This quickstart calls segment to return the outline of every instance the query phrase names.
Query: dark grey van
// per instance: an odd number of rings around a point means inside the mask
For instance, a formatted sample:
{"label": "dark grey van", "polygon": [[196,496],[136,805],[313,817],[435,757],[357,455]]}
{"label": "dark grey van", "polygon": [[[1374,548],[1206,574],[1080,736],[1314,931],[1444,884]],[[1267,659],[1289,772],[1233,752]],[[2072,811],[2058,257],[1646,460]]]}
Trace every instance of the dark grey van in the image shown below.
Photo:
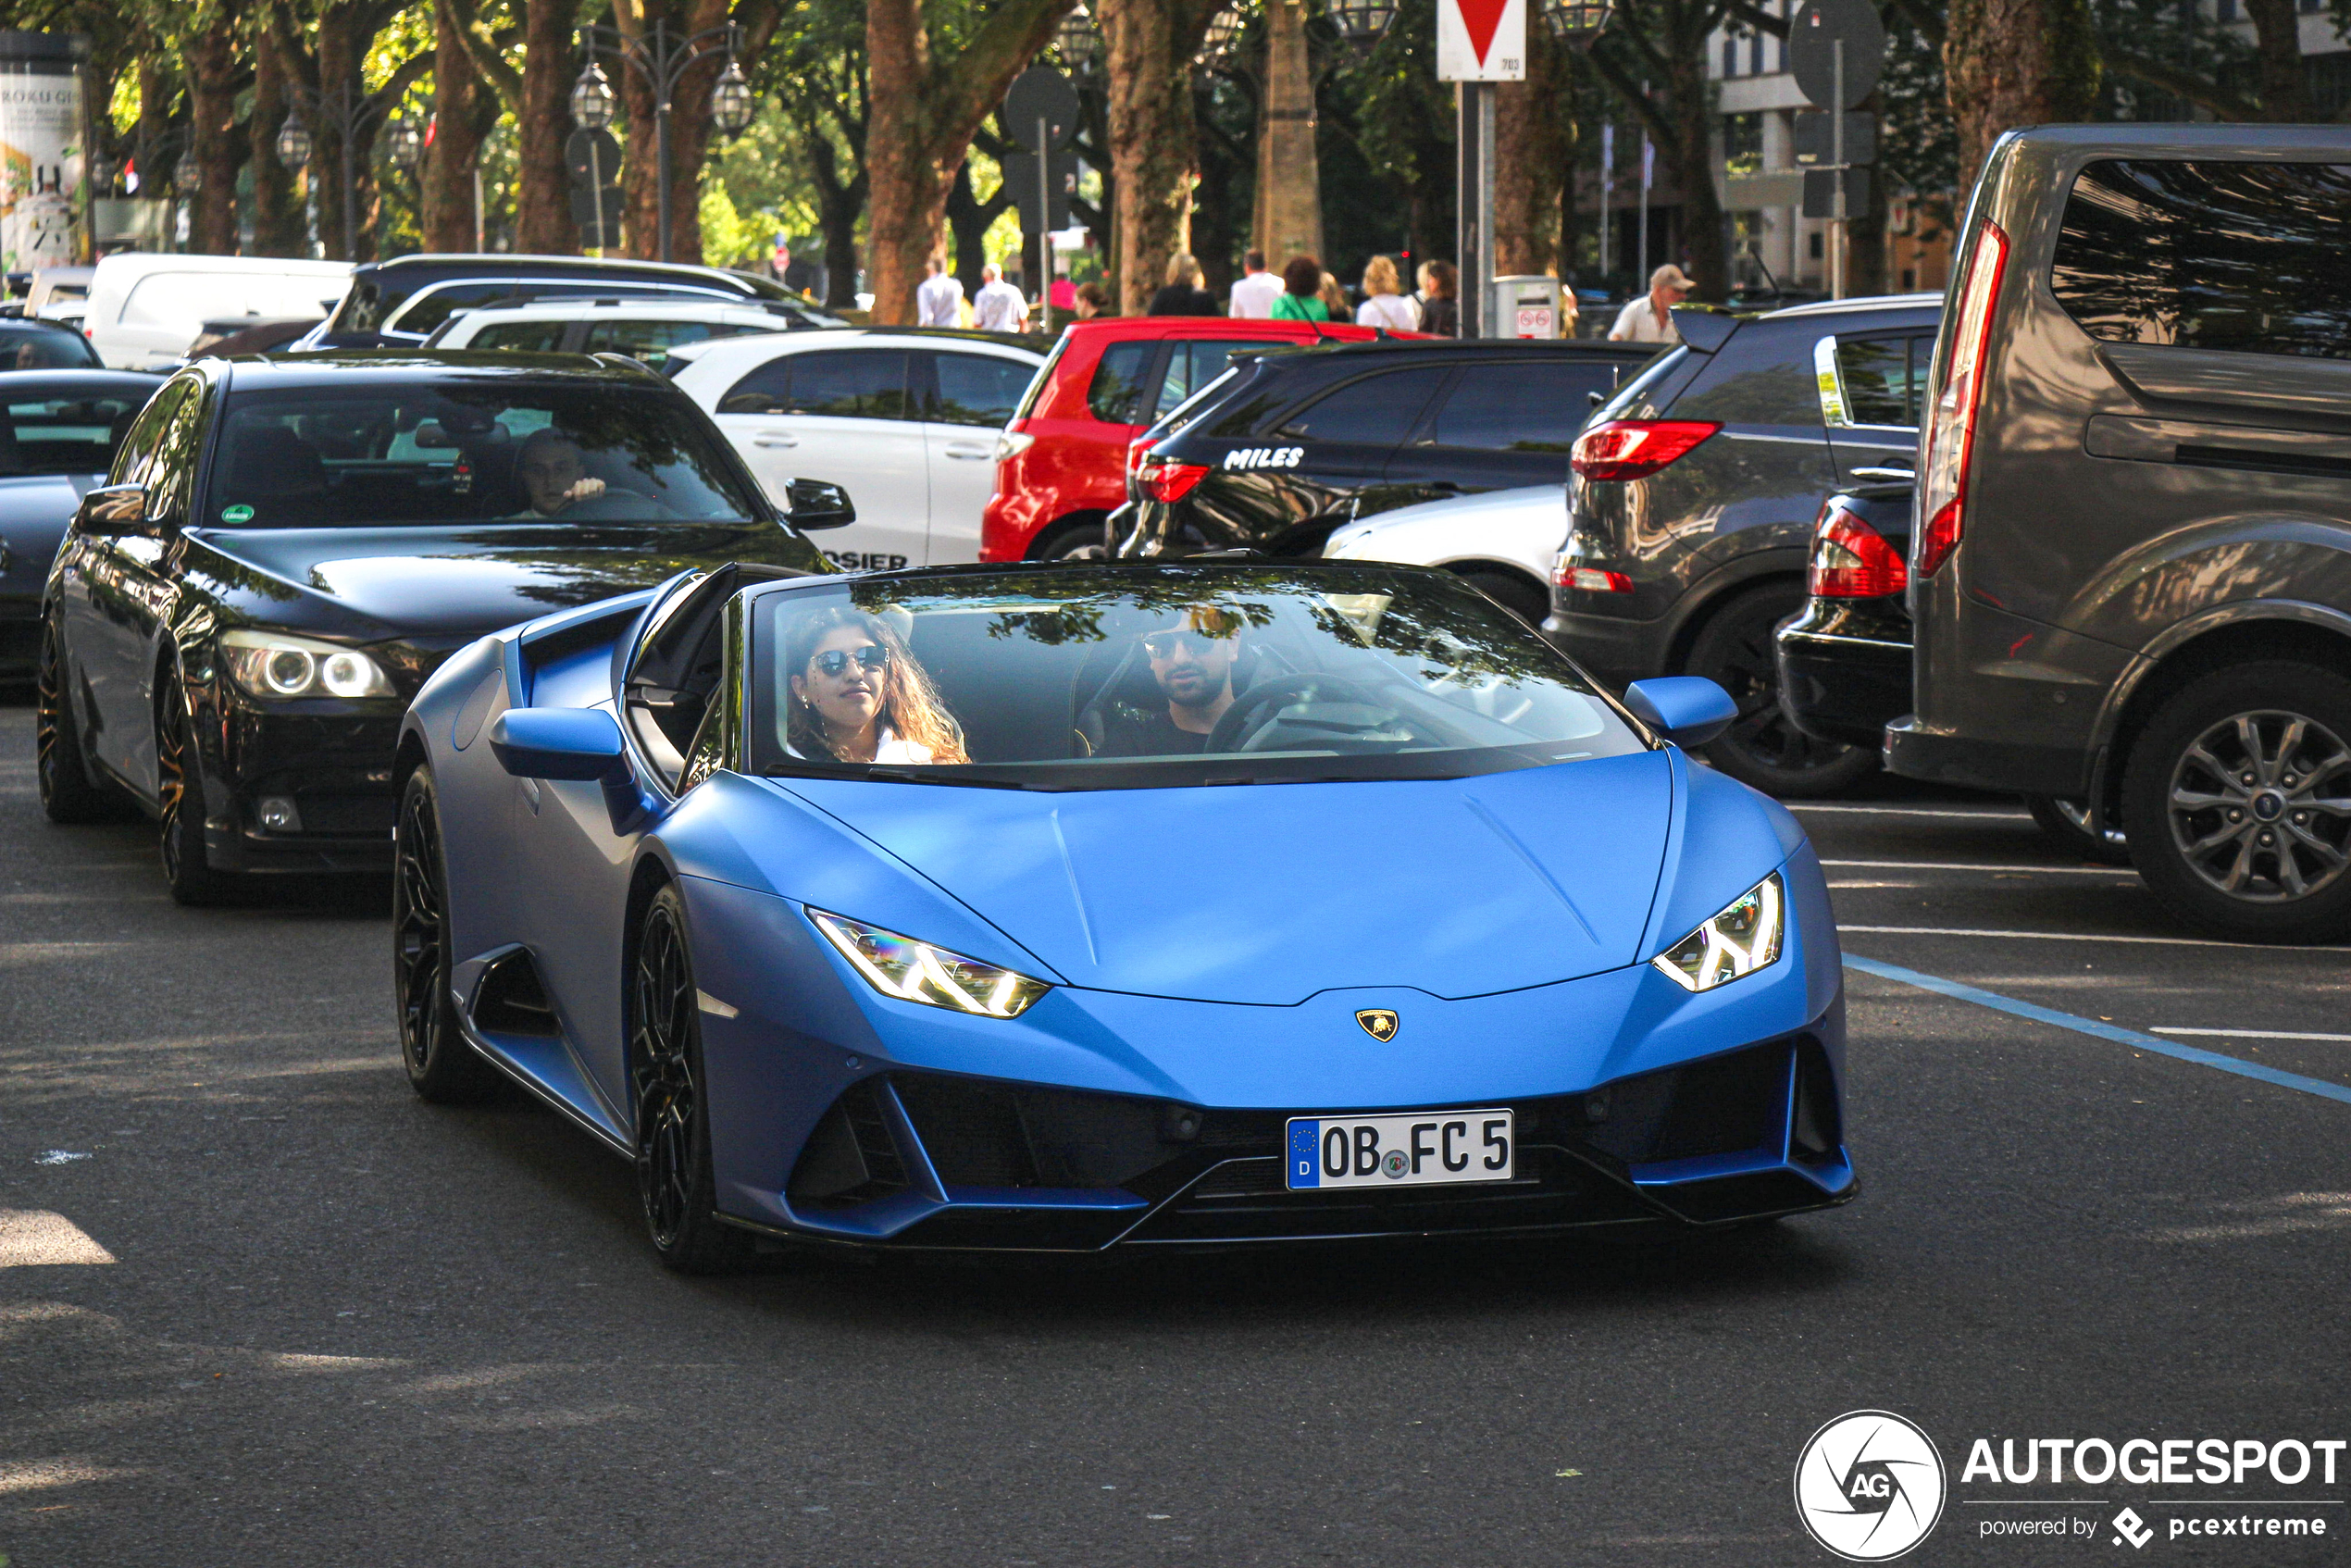
{"label": "dark grey van", "polygon": [[1595,413],[1574,449],[1565,544],[1557,567],[1546,636],[1609,679],[1623,681],[1675,672],[1709,677],[1733,693],[1741,717],[1703,753],[1719,768],[1758,788],[1788,797],[1831,793],[1876,770],[1875,748],[1810,736],[1791,724],[1779,704],[1773,629],[1804,606],[1813,526],[1826,497],[1842,488],[1888,476],[1907,479],[1916,445],[1918,408],[1943,303],[1940,296],[1906,294],[1808,305],[1756,317],[1677,310],[1683,342]]}
{"label": "dark grey van", "polygon": [[2351,128],[2155,125],[2043,128],[2007,136],[1994,147],[1972,204],[1929,386],[1910,562],[1915,712],[1886,730],[1887,765],[1914,777],[2081,800],[2087,814],[2123,831],[2141,876],[2171,911],[2198,928],[2235,939],[2318,941],[2351,932]]}

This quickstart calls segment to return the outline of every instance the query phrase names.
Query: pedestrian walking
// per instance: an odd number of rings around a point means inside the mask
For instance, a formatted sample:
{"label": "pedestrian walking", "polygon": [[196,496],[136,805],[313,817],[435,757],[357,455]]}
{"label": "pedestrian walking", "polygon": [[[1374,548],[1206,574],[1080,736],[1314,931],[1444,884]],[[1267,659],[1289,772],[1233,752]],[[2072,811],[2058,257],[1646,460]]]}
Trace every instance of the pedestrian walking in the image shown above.
{"label": "pedestrian walking", "polygon": [[1315,258],[1301,255],[1292,258],[1285,267],[1283,273],[1284,292],[1275,298],[1269,311],[1270,318],[1321,322],[1329,320],[1329,312],[1321,296],[1322,268]]}
{"label": "pedestrian walking", "polygon": [[917,287],[917,324],[927,327],[955,327],[961,323],[964,291],[960,280],[948,271],[943,257],[932,256],[926,264],[927,277]]}
{"label": "pedestrian walking", "polygon": [[1202,287],[1202,271],[1197,260],[1190,253],[1179,252],[1171,256],[1166,268],[1164,285],[1152,296],[1145,314],[1153,317],[1213,317],[1219,315],[1213,296]]}
{"label": "pedestrian walking", "polygon": [[1076,288],[1075,312],[1077,319],[1084,320],[1113,315],[1108,292],[1098,282],[1089,281]]}
{"label": "pedestrian walking", "polygon": [[1421,330],[1433,335],[1454,337],[1459,336],[1458,272],[1451,263],[1441,260],[1434,260],[1422,264],[1417,274],[1421,289]]}
{"label": "pedestrian walking", "polygon": [[983,283],[975,299],[975,318],[980,330],[1000,332],[1019,332],[1026,329],[1028,304],[1021,290],[1004,280],[1000,267],[991,261],[983,268]]}
{"label": "pedestrian walking", "polygon": [[1318,293],[1325,305],[1329,320],[1343,322],[1351,318],[1352,308],[1345,289],[1334,274],[1325,271],[1321,277]]}
{"label": "pedestrian walking", "polygon": [[778,279],[785,286],[821,303],[825,299],[827,280],[827,268],[808,258],[808,253],[816,249],[820,242],[811,239],[801,241],[801,254],[794,255],[787,243],[777,246],[777,258],[784,264]]}
{"label": "pedestrian walking", "polygon": [[1386,255],[1375,255],[1365,268],[1362,285],[1365,297],[1356,312],[1357,324],[1397,331],[1419,330],[1423,315],[1416,302],[1402,293],[1400,280],[1393,261]]}
{"label": "pedestrian walking", "polygon": [[1243,261],[1244,276],[1231,286],[1228,314],[1231,318],[1269,318],[1275,302],[1284,291],[1282,279],[1268,271],[1263,252],[1251,250],[1246,253]]}
{"label": "pedestrian walking", "polygon": [[1681,342],[1671,315],[1672,307],[1684,302],[1694,287],[1692,280],[1676,266],[1669,263],[1657,268],[1651,275],[1648,293],[1626,303],[1608,334],[1609,341],[1668,344]]}

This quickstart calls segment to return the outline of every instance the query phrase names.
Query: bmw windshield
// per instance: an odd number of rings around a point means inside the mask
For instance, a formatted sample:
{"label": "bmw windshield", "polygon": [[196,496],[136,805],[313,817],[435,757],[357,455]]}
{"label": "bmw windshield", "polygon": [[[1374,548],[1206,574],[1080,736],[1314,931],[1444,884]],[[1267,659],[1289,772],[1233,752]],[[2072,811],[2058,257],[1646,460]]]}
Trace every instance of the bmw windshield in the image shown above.
{"label": "bmw windshield", "polygon": [[1574,666],[1515,618],[1442,572],[1387,566],[1180,564],[1006,571],[960,569],[791,586],[764,592],[753,602],[753,765],[754,771],[1054,790],[1462,777],[1637,752],[1645,742]]}

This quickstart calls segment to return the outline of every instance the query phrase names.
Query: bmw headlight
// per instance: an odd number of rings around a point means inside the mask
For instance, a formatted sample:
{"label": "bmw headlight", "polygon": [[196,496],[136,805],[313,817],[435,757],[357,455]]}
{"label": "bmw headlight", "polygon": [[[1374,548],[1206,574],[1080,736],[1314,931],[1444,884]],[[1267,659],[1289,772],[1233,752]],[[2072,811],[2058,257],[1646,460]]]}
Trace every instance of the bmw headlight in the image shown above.
{"label": "bmw headlight", "polygon": [[1007,1018],[1018,1015],[1051,989],[1050,984],[869,925],[811,908],[807,914],[826,938],[876,989],[894,998],[980,1015]]}
{"label": "bmw headlight", "polygon": [[220,653],[235,683],[255,697],[273,700],[317,697],[356,698],[395,697],[396,692],[384,670],[367,653],[347,647],[277,632],[236,629],[220,636]]}
{"label": "bmw headlight", "polygon": [[1776,871],[1673,946],[1651,961],[1655,967],[1689,991],[1704,991],[1767,967],[1780,958],[1785,923],[1785,887],[1781,877]]}

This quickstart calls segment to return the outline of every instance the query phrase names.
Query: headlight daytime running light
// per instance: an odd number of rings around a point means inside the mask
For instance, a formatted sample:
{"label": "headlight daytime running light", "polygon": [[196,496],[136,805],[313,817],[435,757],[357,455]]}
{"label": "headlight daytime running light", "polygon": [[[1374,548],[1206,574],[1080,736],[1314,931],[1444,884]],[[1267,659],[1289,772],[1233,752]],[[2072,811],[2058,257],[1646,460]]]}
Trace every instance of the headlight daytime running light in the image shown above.
{"label": "headlight daytime running light", "polygon": [[872,926],[809,907],[808,915],[827,939],[876,989],[893,998],[983,1016],[1009,1018],[1018,1015],[1051,989],[1050,984]]}
{"label": "headlight daytime running light", "polygon": [[219,651],[234,682],[251,695],[269,701],[326,696],[344,699],[392,697],[398,695],[384,670],[367,653],[342,646],[281,633],[238,629],[222,634]]}
{"label": "headlight daytime running light", "polygon": [[1785,927],[1785,885],[1776,871],[1652,961],[1653,966],[1690,992],[1704,991],[1766,968],[1781,957]]}

